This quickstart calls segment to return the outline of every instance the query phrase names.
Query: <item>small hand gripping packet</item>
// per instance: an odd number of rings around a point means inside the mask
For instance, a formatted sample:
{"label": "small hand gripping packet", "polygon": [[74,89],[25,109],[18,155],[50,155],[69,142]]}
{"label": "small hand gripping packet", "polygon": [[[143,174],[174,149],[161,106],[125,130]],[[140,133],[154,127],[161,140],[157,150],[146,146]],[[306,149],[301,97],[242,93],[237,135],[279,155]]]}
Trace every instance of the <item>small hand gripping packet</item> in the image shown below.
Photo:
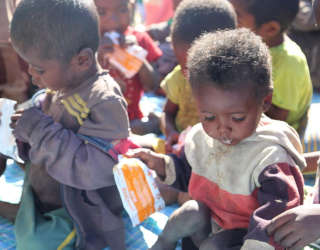
{"label": "small hand gripping packet", "polygon": [[153,175],[153,173],[143,162],[138,159],[134,158],[128,158],[120,157],[119,163],[113,167],[113,171],[116,184],[120,194],[123,205],[129,216],[133,225],[134,226],[138,225],[155,212],[159,211],[165,207],[165,203],[161,196]]}
{"label": "small hand gripping packet", "polygon": [[147,57],[148,52],[140,46],[136,44],[133,44],[124,49],[124,48],[120,47],[118,40],[119,38],[119,34],[115,32],[104,33],[104,36],[109,37],[114,43],[113,47],[114,51],[110,54],[106,56],[108,56],[111,64],[119,70],[127,79],[131,79],[134,75],[138,73],[140,69],[143,64],[143,60]]}

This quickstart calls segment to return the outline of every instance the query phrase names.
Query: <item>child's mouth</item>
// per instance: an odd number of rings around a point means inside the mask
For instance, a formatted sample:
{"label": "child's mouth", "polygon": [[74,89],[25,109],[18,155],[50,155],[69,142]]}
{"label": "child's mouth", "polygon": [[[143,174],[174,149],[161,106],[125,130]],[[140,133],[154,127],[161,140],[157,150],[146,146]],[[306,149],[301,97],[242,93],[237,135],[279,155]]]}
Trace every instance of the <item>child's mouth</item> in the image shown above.
{"label": "child's mouth", "polygon": [[220,140],[223,144],[230,145],[232,144],[232,139],[225,137],[221,137]]}

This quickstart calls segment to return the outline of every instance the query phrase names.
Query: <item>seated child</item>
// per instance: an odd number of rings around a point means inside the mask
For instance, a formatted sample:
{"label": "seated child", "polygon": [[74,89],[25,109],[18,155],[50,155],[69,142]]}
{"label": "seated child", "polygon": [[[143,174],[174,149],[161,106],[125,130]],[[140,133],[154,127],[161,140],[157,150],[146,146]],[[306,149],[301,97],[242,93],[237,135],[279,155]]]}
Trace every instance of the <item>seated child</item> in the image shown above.
{"label": "seated child", "polygon": [[164,108],[163,116],[161,120],[161,126],[166,137],[166,151],[171,154],[173,145],[177,143],[180,132],[188,127],[193,125],[199,122],[199,118],[194,99],[192,97],[190,85],[186,78],[186,61],[187,53],[193,41],[203,33],[213,31],[224,29],[232,29],[236,27],[236,15],[231,5],[225,0],[203,0],[197,1],[189,0],[185,0],[180,3],[177,9],[174,16],[172,25],[171,36],[174,51],[179,64],[161,83],[161,86],[165,92],[167,97],[167,101]]}
{"label": "seated child", "polygon": [[[159,85],[159,77],[157,73],[153,68],[151,63],[156,61],[162,54],[160,50],[155,44],[149,35],[145,32],[140,32],[129,26],[131,10],[134,3],[130,0],[95,0],[95,2],[100,19],[100,31],[102,38],[99,53],[99,62],[102,67],[110,70],[110,74],[114,77],[121,87],[128,104],[128,113],[130,121],[130,125],[133,132],[139,134],[154,132],[159,129],[159,118],[153,114],[149,117],[151,122],[147,123],[141,121],[143,115],[139,107],[139,103],[144,91],[148,91],[155,90]],[[111,40],[104,36],[105,32],[117,31],[121,36],[120,42],[123,41],[125,47],[126,37],[134,37],[136,41],[129,41],[131,42],[135,42],[148,52],[147,58],[144,61],[140,71],[130,79],[126,79],[120,72],[109,64],[107,53],[113,50],[113,44]]]}
{"label": "seated child", "polygon": [[305,167],[305,161],[302,155],[302,148],[297,132],[284,122],[271,119],[262,114],[271,105],[271,69],[269,51],[260,38],[247,29],[238,29],[205,34],[194,43],[189,52],[187,65],[189,73],[188,77],[199,112],[201,123],[194,126],[187,136],[184,152],[180,157],[157,154],[148,150],[133,151],[130,155],[141,158],[165,183],[188,190],[193,200],[188,201],[173,213],[152,249],[173,249],[179,238],[192,235],[195,244],[202,249],[274,249],[274,243],[266,233],[266,227],[273,217],[288,209],[303,204],[303,178],[299,169]]}
{"label": "seated child", "polygon": [[[167,74],[173,70],[173,69],[177,64],[176,58],[174,54],[170,37],[170,33],[171,27],[173,20],[173,18],[170,18],[170,19],[164,22],[152,24],[148,26],[147,27],[147,31],[148,33],[154,41],[157,41],[162,52],[162,56],[157,60],[156,65],[158,71],[160,75],[160,79],[162,80]],[[173,7],[174,12],[181,1],[182,0],[173,0],[172,2],[173,6]]]}
{"label": "seated child", "polygon": [[236,11],[238,18],[239,27],[245,27],[250,29],[262,37],[263,41],[268,45],[272,58],[272,76],[274,84],[274,90],[272,98],[272,105],[266,114],[272,118],[285,121],[295,128],[303,136],[307,113],[312,97],[312,85],[308,65],[305,56],[298,45],[287,36],[285,32],[294,19],[299,9],[299,0],[286,0],[282,1],[274,0],[230,0]]}
{"label": "seated child", "polygon": [[26,176],[20,206],[15,221],[15,232],[18,249],[103,249],[107,245],[116,250],[125,249],[124,225],[121,218],[122,204],[114,181],[112,169],[117,160],[117,153],[125,151],[129,129],[129,125],[125,102],[118,84],[105,72],[99,72],[96,60],[96,52],[99,45],[99,37],[98,16],[93,2],[81,0],[22,0],[15,11],[11,24],[11,35],[12,43],[17,52],[28,64],[33,83],[48,90],[44,96],[40,97],[34,107],[16,112],[12,119],[13,132],[19,142],[21,155],[26,161]]}

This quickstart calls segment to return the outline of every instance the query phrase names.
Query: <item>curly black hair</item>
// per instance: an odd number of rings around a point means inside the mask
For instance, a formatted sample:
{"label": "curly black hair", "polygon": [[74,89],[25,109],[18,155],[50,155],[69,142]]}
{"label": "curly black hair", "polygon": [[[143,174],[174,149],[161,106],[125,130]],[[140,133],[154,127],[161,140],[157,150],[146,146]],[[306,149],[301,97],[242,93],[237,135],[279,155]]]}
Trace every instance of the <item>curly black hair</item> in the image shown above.
{"label": "curly black hair", "polygon": [[190,44],[203,33],[226,29],[232,29],[236,28],[237,21],[236,15],[234,10],[231,4],[226,0],[183,0],[178,6],[175,12],[171,29],[171,36],[173,43],[180,42]]}
{"label": "curly black hair", "polygon": [[93,1],[81,0],[22,0],[18,6],[13,16],[10,29],[12,42],[15,47],[22,52],[26,52],[30,49],[34,49],[39,52],[39,56],[43,59],[57,59],[61,61],[68,61],[82,49],[87,48],[91,48],[95,53],[99,44],[99,24],[96,9]]}
{"label": "curly black hair", "polygon": [[239,90],[249,86],[253,86],[255,90],[255,94],[257,98],[262,98],[269,94],[272,88],[271,69],[271,60],[267,46],[262,42],[261,38],[245,28],[240,29],[221,31],[205,34],[196,40],[189,51],[187,64],[188,70],[188,76],[192,89],[197,89],[204,85],[208,85],[227,90]]}
{"label": "curly black hair", "polygon": [[281,31],[285,31],[290,25],[293,21],[297,14],[299,10],[299,0],[241,0],[244,5],[249,13],[254,16],[255,20],[256,26],[259,27],[263,24],[271,21],[275,21],[279,23],[281,28]]}

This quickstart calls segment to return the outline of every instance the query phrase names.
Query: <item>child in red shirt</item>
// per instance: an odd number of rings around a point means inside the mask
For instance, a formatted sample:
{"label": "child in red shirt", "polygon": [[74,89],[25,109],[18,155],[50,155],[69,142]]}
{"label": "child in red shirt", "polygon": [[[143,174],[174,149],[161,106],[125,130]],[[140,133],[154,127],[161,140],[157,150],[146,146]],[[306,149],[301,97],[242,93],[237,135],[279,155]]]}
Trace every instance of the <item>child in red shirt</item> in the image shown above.
{"label": "child in red shirt", "polygon": [[[134,133],[144,134],[153,130],[152,128],[148,128],[148,124],[144,124],[143,128],[141,128],[143,115],[139,107],[139,102],[145,90],[146,91],[151,91],[159,86],[159,77],[157,72],[153,68],[151,63],[156,61],[162,54],[161,50],[156,45],[147,33],[138,31],[129,26],[130,22],[130,15],[134,3],[129,0],[95,0],[95,2],[100,19],[100,23],[101,43],[98,57],[100,65],[104,68],[109,69],[111,74],[117,81],[121,87],[128,104],[128,112],[131,128]],[[107,32],[111,32],[113,31],[118,32],[120,35],[119,43],[123,48],[131,43],[136,43],[148,52],[146,59],[143,64],[138,73],[130,79],[126,79],[119,71],[110,65],[108,56],[106,56],[107,53],[113,51],[113,44],[110,38],[103,36]],[[132,41],[127,41],[129,37]],[[132,37],[135,38],[133,42]]]}

